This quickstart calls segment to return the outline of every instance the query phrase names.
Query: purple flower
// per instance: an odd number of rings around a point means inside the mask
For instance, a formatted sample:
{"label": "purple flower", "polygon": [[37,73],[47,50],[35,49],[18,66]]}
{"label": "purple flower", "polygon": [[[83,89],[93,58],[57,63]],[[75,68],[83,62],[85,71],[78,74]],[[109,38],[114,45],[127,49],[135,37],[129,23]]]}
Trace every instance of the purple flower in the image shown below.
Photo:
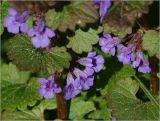
{"label": "purple flower", "polygon": [[111,1],[109,0],[94,0],[93,3],[95,5],[97,5],[98,3],[99,7],[99,12],[100,18],[100,22],[102,22],[108,10],[108,9],[111,5]]}
{"label": "purple flower", "polygon": [[87,66],[84,70],[84,74],[85,72],[88,76],[92,76],[94,72],[94,70],[92,68],[88,67]]}
{"label": "purple flower", "polygon": [[54,76],[51,76],[47,79],[43,78],[39,78],[38,81],[41,85],[40,89],[39,87],[39,92],[40,96],[45,97],[43,98],[49,99],[54,97],[54,93],[60,93],[62,91],[60,87],[57,87],[59,86],[55,83],[54,82]]}
{"label": "purple flower", "polygon": [[80,93],[80,91],[79,86],[80,88],[79,83],[79,78],[76,78],[75,81],[71,73],[69,72],[67,76],[67,84],[64,88],[64,98],[67,100],[71,99]]}
{"label": "purple flower", "polygon": [[[79,77],[79,82],[80,86],[79,84],[80,87],[79,88],[83,90],[88,90],[92,85],[93,87],[93,81],[94,77],[92,75],[92,77],[87,75],[88,71],[87,73],[85,73],[86,71],[85,69],[85,72],[84,72],[77,68],[74,68],[73,74],[74,73],[75,74],[78,79]],[[89,74],[90,76],[90,73]]]}
{"label": "purple flower", "polygon": [[92,68],[95,72],[99,72],[101,69],[102,71],[102,69],[104,66],[104,60],[103,56],[99,55],[96,56],[96,52],[89,52],[87,57],[82,58],[78,60],[79,63],[84,66]]}
{"label": "purple flower", "polygon": [[33,27],[33,28],[29,30],[28,35],[33,38],[31,40],[33,45],[37,48],[45,48],[49,46],[51,40],[49,39],[55,36],[55,32],[50,29],[46,27],[44,21],[40,20],[37,22],[37,25]]}
{"label": "purple flower", "polygon": [[110,34],[103,33],[103,38],[102,36],[99,40],[99,45],[101,46],[101,50],[105,53],[107,54],[109,53],[113,54],[111,55],[114,56],[116,51],[115,46],[117,46],[120,42],[121,41],[118,37],[114,37],[112,38]]}
{"label": "purple flower", "polygon": [[116,121],[116,118],[114,117],[112,117],[112,121]]}
{"label": "purple flower", "polygon": [[126,47],[123,45],[121,44],[117,46],[118,50],[119,50],[119,54],[117,54],[117,55],[119,62],[123,62],[123,64],[130,64],[130,62],[135,60],[134,53],[134,52],[136,48],[136,46],[132,44]]}
{"label": "purple flower", "polygon": [[133,60],[132,66],[133,68],[137,68],[138,66],[138,71],[144,73],[149,73],[151,70],[149,66],[149,62],[145,60],[144,61],[144,57],[142,51],[138,51],[136,54],[136,58],[134,62]]}
{"label": "purple flower", "polygon": [[4,27],[7,27],[8,32],[16,34],[20,32],[20,31],[23,32],[27,32],[28,28],[27,24],[25,23],[28,17],[29,17],[29,12],[27,11],[22,12],[24,13],[18,13],[15,9],[11,8],[8,9],[9,16],[8,16],[4,18],[4,22],[3,23]]}

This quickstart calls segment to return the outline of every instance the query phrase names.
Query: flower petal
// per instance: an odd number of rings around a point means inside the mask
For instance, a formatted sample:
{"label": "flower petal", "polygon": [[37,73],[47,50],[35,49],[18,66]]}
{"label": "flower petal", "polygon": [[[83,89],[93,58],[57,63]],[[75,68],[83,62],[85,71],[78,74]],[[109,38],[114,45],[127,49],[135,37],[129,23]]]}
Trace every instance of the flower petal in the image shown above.
{"label": "flower petal", "polygon": [[93,75],[94,71],[91,67],[86,67],[84,71],[84,72],[89,76]]}
{"label": "flower petal", "polygon": [[14,8],[10,8],[9,7],[8,12],[10,15],[15,16],[17,13],[15,9]]}
{"label": "flower petal", "polygon": [[28,27],[26,23],[22,23],[20,27],[21,31],[25,33],[26,31],[27,33]]}
{"label": "flower petal", "polygon": [[32,28],[26,33],[31,37],[35,35],[35,32],[33,28]]}
{"label": "flower petal", "polygon": [[41,46],[40,44],[41,48],[45,48],[49,46],[50,42],[50,39],[45,35],[43,35],[40,41],[41,41]]}
{"label": "flower petal", "polygon": [[48,91],[44,94],[44,98],[49,99],[54,97],[53,91],[51,90],[49,91]]}
{"label": "flower petal", "polygon": [[38,93],[39,91],[39,95],[43,97],[44,96],[46,92],[45,88],[39,88]]}
{"label": "flower petal", "polygon": [[84,66],[91,67],[93,66],[92,61],[92,59],[90,58],[82,58],[78,60],[79,63]]}
{"label": "flower petal", "polygon": [[43,85],[45,84],[49,81],[44,78],[38,78],[38,82],[42,85]]}
{"label": "flower petal", "polygon": [[55,36],[55,32],[48,28],[46,28],[45,34],[50,38],[54,37]]}
{"label": "flower petal", "polygon": [[115,47],[114,47],[112,48],[111,48],[110,52],[113,57],[115,54]]}
{"label": "flower petal", "polygon": [[74,68],[74,69],[73,73],[77,76],[75,77],[80,77],[87,78],[88,77],[86,73],[77,68]]}
{"label": "flower petal", "polygon": [[15,34],[19,33],[19,26],[16,22],[15,24],[11,24],[11,25],[7,27],[8,32],[14,33]]}
{"label": "flower petal", "polygon": [[95,57],[97,65],[99,64],[103,64],[104,63],[104,59],[102,55],[98,55]]}
{"label": "flower petal", "polygon": [[11,25],[15,19],[13,18],[15,17],[8,16],[6,18],[5,16],[3,23],[4,27],[7,27]]}
{"label": "flower petal", "polygon": [[96,56],[96,52],[94,50],[93,52],[89,52],[87,57],[92,57]]}
{"label": "flower petal", "polygon": [[32,43],[34,46],[34,47],[39,48],[41,47],[41,40],[38,40],[40,39],[36,36],[37,37],[34,37],[31,39]]}

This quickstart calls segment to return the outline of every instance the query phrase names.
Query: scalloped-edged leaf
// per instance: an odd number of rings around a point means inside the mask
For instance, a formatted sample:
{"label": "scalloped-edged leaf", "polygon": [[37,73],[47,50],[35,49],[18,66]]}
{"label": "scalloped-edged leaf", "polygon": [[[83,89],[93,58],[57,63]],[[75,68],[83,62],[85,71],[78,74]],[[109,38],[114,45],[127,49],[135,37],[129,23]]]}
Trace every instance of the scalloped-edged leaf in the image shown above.
{"label": "scalloped-edged leaf", "polygon": [[64,6],[63,10],[61,11],[56,12],[54,9],[52,9],[47,12],[45,16],[46,24],[51,28],[54,30],[57,29],[60,31],[64,32],[68,29],[73,30],[75,29],[76,25],[78,25],[82,27],[86,25],[88,23],[94,23],[98,19],[98,15],[97,11],[94,6],[93,6],[91,1],[70,1],[72,2],[68,5]]}
{"label": "scalloped-edged leaf", "polygon": [[88,117],[92,119],[98,119],[96,120],[100,119],[99,120],[105,119],[103,120],[110,120],[112,118],[111,113],[112,112],[107,111],[107,107],[106,100],[102,98],[102,96],[97,98],[95,95],[94,99],[94,103],[95,101],[98,106],[98,110],[96,107],[96,110],[90,113]]}
{"label": "scalloped-edged leaf", "polygon": [[127,34],[131,34],[132,32],[132,27],[125,28],[124,30],[119,30],[114,27],[110,27],[107,23],[103,25],[104,29],[104,32],[108,33],[112,33],[117,36],[121,38],[125,37]]}
{"label": "scalloped-edged leaf", "polygon": [[109,33],[111,33],[115,35],[120,37],[121,38],[125,37],[126,35],[131,33],[132,31],[132,26],[134,25],[136,18],[140,18],[143,13],[147,13],[148,11],[148,6],[153,2],[149,1],[114,1],[114,3],[113,5],[108,12],[108,13],[103,23],[104,28],[104,32]]}
{"label": "scalloped-edged leaf", "polygon": [[10,39],[9,43],[8,44],[8,55],[11,60],[17,65],[17,67],[23,70],[30,70],[34,72],[35,71],[42,71],[40,70],[50,73],[59,72],[63,71],[64,68],[68,68],[70,64],[69,62],[71,59],[71,57],[69,53],[67,52],[65,47],[54,47],[49,50],[47,50],[37,49],[33,47],[28,36],[23,34],[19,34]]}
{"label": "scalloped-edged leaf", "polygon": [[83,31],[80,29],[79,29],[75,31],[75,35],[71,37],[67,37],[69,40],[69,42],[67,46],[68,48],[72,48],[73,51],[79,54],[81,54],[83,52],[88,52],[92,50],[92,46],[97,43],[99,38],[97,34],[97,31],[90,28],[87,32]]}
{"label": "scalloped-edged leaf", "polygon": [[52,7],[56,4],[56,0],[48,1],[49,0],[37,1],[32,1],[34,0],[30,1],[24,1],[10,0],[12,1],[8,1],[10,2],[12,7],[14,8],[19,12],[28,11],[32,14],[38,13],[45,12],[51,7]]}
{"label": "scalloped-edged leaf", "polygon": [[16,84],[16,83],[14,84],[6,82],[7,83],[5,86],[5,81],[3,80],[1,92],[1,105],[2,109],[14,110],[18,107],[20,109],[24,109],[28,106],[26,105],[34,105],[39,98],[40,100],[40,96],[39,96],[37,91],[39,87],[39,86],[36,79],[32,78],[34,79],[31,80],[27,83],[20,83]]}
{"label": "scalloped-edged leaf", "polygon": [[4,111],[2,114],[2,119],[5,120],[14,120],[12,119],[17,120],[43,120],[44,114],[44,112],[47,108],[48,110],[55,109],[56,107],[56,102],[55,97],[54,99],[44,100],[37,106],[35,107],[31,110],[27,110],[11,111]]}
{"label": "scalloped-edged leaf", "polygon": [[159,43],[160,38],[159,34],[160,33],[154,30],[149,30],[147,31],[146,31],[143,37],[143,42],[142,43],[143,49],[147,50],[149,55],[152,56],[158,53],[159,51],[160,46]]}
{"label": "scalloped-edged leaf", "polygon": [[83,116],[90,112],[95,110],[94,103],[90,101],[84,101],[80,99],[82,98],[76,98],[72,100],[70,109],[69,118],[72,119],[83,119]]}
{"label": "scalloped-edged leaf", "polygon": [[28,71],[19,71],[15,65],[11,63],[7,64],[2,64],[1,71],[1,80],[3,80],[7,81],[11,83],[18,84],[19,83],[23,83],[27,81],[28,80],[31,73]]}
{"label": "scalloped-edged leaf", "polygon": [[155,106],[150,102],[145,102],[145,103],[140,100],[135,96],[139,88],[139,87],[138,83],[130,78],[126,78],[124,79],[116,80],[112,80],[111,85],[109,82],[108,87],[111,87],[109,88],[108,88],[106,97],[109,108],[113,109],[112,110],[112,115],[118,120],[158,120],[159,118],[159,108]]}
{"label": "scalloped-edged leaf", "polygon": [[[132,69],[130,65],[125,65],[117,72],[112,73],[112,76],[107,80],[105,80],[110,82],[110,86],[111,84],[114,85],[114,81],[124,79],[128,77],[130,77],[135,75],[135,70],[133,68]],[[101,94],[104,95],[108,94],[107,93],[108,88],[109,88],[111,87],[107,85],[106,87],[105,85],[105,88],[101,90]],[[108,71],[113,70],[111,71],[116,71],[113,69],[116,69],[117,65],[116,63],[115,65],[116,67],[113,66],[113,68],[112,65],[114,61],[112,61],[107,64],[110,65],[111,65],[111,68],[108,68]],[[100,79],[99,81],[101,81]]]}
{"label": "scalloped-edged leaf", "polygon": [[0,34],[1,36],[4,30],[3,25],[3,21],[4,17],[8,15],[7,8],[8,10],[9,5],[8,1],[2,1],[0,4],[1,4],[0,9],[1,13],[0,24]]}

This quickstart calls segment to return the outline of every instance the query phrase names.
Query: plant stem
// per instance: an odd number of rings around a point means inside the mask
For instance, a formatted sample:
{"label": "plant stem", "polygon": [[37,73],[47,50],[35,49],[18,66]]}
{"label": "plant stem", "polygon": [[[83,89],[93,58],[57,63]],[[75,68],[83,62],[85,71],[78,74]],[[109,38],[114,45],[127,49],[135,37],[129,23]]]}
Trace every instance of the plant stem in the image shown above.
{"label": "plant stem", "polygon": [[[58,119],[61,119],[66,120],[67,118],[67,106],[65,98],[64,100],[64,96],[63,92],[56,94],[57,109],[57,115]],[[55,81],[59,87],[60,86],[62,89],[62,85],[60,80],[58,80],[58,79],[60,75],[59,74],[55,74]]]}
{"label": "plant stem", "polygon": [[157,61],[156,57],[152,56],[154,57],[149,58],[150,65],[151,69],[150,80],[150,88],[152,95],[157,96],[158,95],[159,87],[159,83],[157,75],[158,71],[158,59]]}
{"label": "plant stem", "polygon": [[155,104],[156,107],[160,107],[160,106],[157,101],[151,94],[145,86],[136,75],[134,77],[139,84],[139,85],[146,95],[150,100],[153,104]]}
{"label": "plant stem", "polygon": [[67,119],[67,107],[66,102],[64,98],[63,93],[58,93],[60,94],[56,94],[57,107],[57,111],[58,119],[64,119],[62,120]]}

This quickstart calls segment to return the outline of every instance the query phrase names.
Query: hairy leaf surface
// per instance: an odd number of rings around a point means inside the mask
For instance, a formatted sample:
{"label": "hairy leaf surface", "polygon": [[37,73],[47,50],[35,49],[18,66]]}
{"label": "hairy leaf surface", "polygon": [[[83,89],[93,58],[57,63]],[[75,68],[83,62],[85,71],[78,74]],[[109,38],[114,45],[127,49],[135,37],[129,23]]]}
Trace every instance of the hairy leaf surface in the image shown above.
{"label": "hairy leaf surface", "polygon": [[55,99],[51,99],[49,100],[45,100],[41,101],[41,103],[39,105],[35,107],[31,110],[26,110],[28,109],[16,111],[6,111],[2,113],[2,119],[5,120],[14,120],[12,119],[17,120],[43,120],[44,116],[44,112],[47,108],[48,110],[55,109],[56,107],[56,101]]}
{"label": "hairy leaf surface", "polygon": [[114,1],[114,3],[112,7],[110,9],[107,15],[103,25],[104,27],[104,32],[108,33],[112,33],[121,38],[125,37],[126,35],[131,33],[132,31],[132,27],[135,23],[136,18],[137,18],[141,17],[143,13],[147,13],[148,11],[148,6],[153,2],[149,1]]}
{"label": "hairy leaf surface", "polygon": [[70,64],[69,62],[71,59],[71,57],[69,53],[67,52],[65,47],[54,47],[49,50],[43,49],[37,49],[33,47],[28,36],[23,34],[20,34],[10,39],[8,50],[8,55],[11,60],[21,69],[25,70],[29,70],[33,71],[33,72],[42,70],[43,71],[50,73],[59,72],[63,71],[64,68],[68,68]]}
{"label": "hairy leaf surface", "polygon": [[95,110],[94,103],[90,101],[84,101],[79,99],[81,98],[76,98],[72,100],[71,105],[69,116],[70,119],[83,119],[83,116],[88,113],[94,110]]}
{"label": "hairy leaf surface", "polygon": [[0,9],[1,13],[0,24],[0,34],[1,36],[4,30],[3,25],[3,19],[6,18],[4,17],[8,15],[7,9],[9,8],[9,4],[8,1],[2,1],[1,4]]}
{"label": "hairy leaf surface", "polygon": [[158,32],[153,30],[150,30],[146,31],[146,32],[143,37],[143,41],[142,46],[143,44],[143,49],[147,50],[150,56],[152,56],[158,53],[159,51],[160,46],[159,43],[160,37]]}
{"label": "hairy leaf surface", "polygon": [[68,29],[73,30],[75,29],[76,25],[78,25],[82,27],[86,25],[88,23],[95,23],[98,18],[98,13],[92,4],[91,1],[71,1],[71,3],[63,8],[63,10],[61,11],[56,12],[54,9],[49,10],[46,14],[45,16],[46,22],[46,24],[54,30],[57,29],[60,31],[64,32]]}
{"label": "hairy leaf surface", "polygon": [[[2,80],[3,82],[1,94],[2,99],[2,103],[1,105],[2,109],[14,110],[18,107],[20,109],[24,109],[28,106],[26,105],[31,105],[31,106],[35,104],[38,98],[39,100],[40,98],[37,91],[39,87],[39,86],[36,79],[33,79],[31,80],[27,83],[14,83],[14,84],[7,82],[3,80]],[[17,80],[13,80],[13,82],[15,81]],[[6,83],[8,84],[5,84]]]}
{"label": "hairy leaf surface", "polygon": [[150,102],[145,102],[145,103],[140,100],[135,96],[139,88],[139,87],[138,83],[130,78],[126,78],[124,79],[116,80],[112,80],[112,82],[108,84],[108,89],[106,97],[108,104],[108,105],[113,111],[113,116],[114,116],[119,120],[157,120],[159,117],[159,111],[158,107],[156,107]]}

